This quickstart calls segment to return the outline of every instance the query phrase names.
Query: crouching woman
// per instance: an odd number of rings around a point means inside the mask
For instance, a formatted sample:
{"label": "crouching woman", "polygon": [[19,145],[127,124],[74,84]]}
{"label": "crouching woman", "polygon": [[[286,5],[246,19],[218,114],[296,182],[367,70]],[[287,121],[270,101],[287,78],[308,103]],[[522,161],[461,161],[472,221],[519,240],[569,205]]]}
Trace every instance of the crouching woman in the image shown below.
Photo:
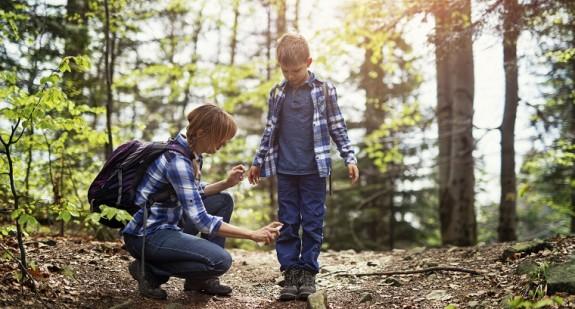
{"label": "crouching woman", "polygon": [[[136,191],[135,203],[142,206],[150,204],[150,207],[142,207],[122,231],[127,249],[136,260],[129,265],[129,271],[133,278],[138,281],[138,290],[142,296],[158,299],[166,299],[167,293],[160,286],[173,276],[185,279],[184,290],[194,290],[209,294],[228,295],[233,290],[229,287],[221,284],[218,278],[229,270],[232,262],[231,256],[223,247],[225,237],[249,239],[257,242],[272,243],[277,237],[282,223],[274,222],[255,231],[242,228],[229,224],[232,207],[221,207],[210,205],[209,196],[236,184],[243,178],[244,170],[242,166],[233,167],[226,180],[205,186],[200,183],[202,154],[214,154],[236,134],[237,126],[230,115],[215,105],[206,104],[198,107],[188,114],[188,125],[185,133],[178,134],[173,141],[183,151],[168,150],[151,164]],[[149,202],[153,195],[165,189],[170,184],[175,192],[174,198],[163,202]],[[194,236],[198,231],[202,233],[202,237]]]}

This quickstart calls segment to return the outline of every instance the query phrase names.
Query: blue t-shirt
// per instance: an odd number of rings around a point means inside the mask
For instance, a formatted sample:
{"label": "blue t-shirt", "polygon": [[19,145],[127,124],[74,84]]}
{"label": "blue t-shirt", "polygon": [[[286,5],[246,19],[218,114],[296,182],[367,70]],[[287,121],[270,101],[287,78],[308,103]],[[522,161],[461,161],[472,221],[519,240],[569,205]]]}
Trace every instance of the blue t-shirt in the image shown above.
{"label": "blue t-shirt", "polygon": [[305,175],[317,173],[317,166],[315,159],[313,133],[313,117],[314,111],[313,102],[311,96],[311,89],[309,81],[295,90],[287,85],[285,99],[282,105],[279,120],[279,148],[277,168],[279,173],[294,175]]}

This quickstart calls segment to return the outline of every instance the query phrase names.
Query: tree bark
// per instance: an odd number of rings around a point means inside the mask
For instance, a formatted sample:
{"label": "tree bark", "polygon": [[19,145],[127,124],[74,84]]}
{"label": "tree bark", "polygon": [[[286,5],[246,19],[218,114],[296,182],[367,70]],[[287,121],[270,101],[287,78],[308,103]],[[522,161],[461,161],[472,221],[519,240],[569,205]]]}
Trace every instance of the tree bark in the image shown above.
{"label": "tree bark", "polygon": [[279,0],[275,3],[277,3],[277,11],[276,28],[276,32],[277,38],[282,37],[280,36],[287,32],[286,10],[287,10],[286,5],[286,0]]}
{"label": "tree bark", "polygon": [[299,11],[300,5],[301,0],[296,0],[294,4],[294,8],[295,12],[294,13],[294,17],[293,26],[296,32],[299,32],[299,21],[300,9]]}
{"label": "tree bark", "polygon": [[474,187],[475,183],[473,154],[474,142],[472,134],[473,122],[474,76],[471,23],[471,7],[470,0],[452,1],[447,6],[438,4],[436,15],[436,62],[437,66],[438,124],[439,142],[440,216],[442,243],[463,246],[475,244],[477,237],[474,204]]}
{"label": "tree bark", "polygon": [[447,38],[449,34],[449,22],[447,16],[447,11],[444,6],[439,5],[434,9],[435,17],[435,48],[437,100],[436,116],[438,124],[438,145],[439,149],[438,162],[439,204],[439,215],[442,239],[444,239],[447,232],[447,228],[451,219],[451,214],[453,207],[453,201],[450,194],[448,185],[449,181],[450,169],[451,139],[449,138],[451,130],[452,118],[452,103],[449,95],[448,68],[448,53]]}
{"label": "tree bark", "polygon": [[[570,197],[571,201],[571,209],[572,213],[571,216],[570,233],[575,235],[575,188],[573,184],[572,184],[575,179],[575,165],[573,165],[571,169],[571,186],[570,188],[571,192]],[[575,146],[575,99],[572,95],[571,100],[571,104],[569,105],[571,110],[570,117],[570,124],[571,144]],[[571,80],[574,81],[575,79],[575,61],[571,58]],[[573,27],[571,33],[572,42],[571,46],[575,48],[575,27]]]}
{"label": "tree bark", "polygon": [[239,8],[240,1],[239,0],[235,0],[234,2],[233,0],[233,7],[234,19],[232,27],[232,35],[230,45],[230,66],[234,66],[235,62],[236,50],[237,44],[238,22],[239,17],[240,13]]}
{"label": "tree bark", "polygon": [[519,33],[519,8],[517,0],[503,0],[504,11],[503,30],[503,54],[505,77],[505,105],[503,119],[501,126],[501,176],[500,174],[501,190],[499,215],[498,238],[499,241],[513,241],[517,239],[516,230],[517,221],[516,212],[516,200],[517,196],[516,187],[515,162],[514,133],[518,100],[518,73],[517,54],[516,50]]}
{"label": "tree bark", "polygon": [[110,36],[110,14],[109,9],[108,0],[104,0],[105,18],[105,72],[106,92],[107,96],[106,107],[106,124],[108,140],[105,146],[106,160],[111,156],[113,149],[112,124],[113,102],[112,85],[112,81],[113,77],[111,67],[111,56],[113,52]]}
{"label": "tree bark", "polygon": [[[363,177],[368,185],[381,184],[386,192],[371,203],[371,207],[377,208],[383,218],[388,217],[387,225],[383,224],[382,220],[371,220],[365,227],[374,245],[369,249],[379,249],[387,245],[390,251],[394,246],[395,211],[393,205],[393,197],[396,191],[395,186],[396,173],[393,163],[388,163],[387,171],[381,172],[372,160],[367,160],[362,163]],[[369,47],[365,47],[364,54],[364,60],[360,68],[360,87],[366,91],[366,108],[363,117],[367,136],[379,129],[383,120],[387,116],[385,105],[388,101],[390,91],[384,82],[385,72],[383,69],[381,60],[375,63],[372,60],[375,52]],[[374,190],[362,190],[362,197],[364,200],[376,193]],[[389,146],[382,144],[383,152]]]}

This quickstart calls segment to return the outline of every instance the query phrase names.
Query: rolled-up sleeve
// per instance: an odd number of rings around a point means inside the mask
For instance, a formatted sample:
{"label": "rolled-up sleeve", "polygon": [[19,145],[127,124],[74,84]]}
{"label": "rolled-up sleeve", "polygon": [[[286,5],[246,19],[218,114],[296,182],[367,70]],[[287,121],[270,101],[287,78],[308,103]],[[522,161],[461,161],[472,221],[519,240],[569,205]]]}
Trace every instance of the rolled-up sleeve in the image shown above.
{"label": "rolled-up sleeve", "polygon": [[270,93],[268,99],[268,109],[266,125],[263,133],[261,139],[259,148],[253,160],[252,165],[259,167],[263,165],[266,155],[271,147],[270,142],[274,125],[273,104],[275,92],[275,87]]}
{"label": "rolled-up sleeve", "polygon": [[222,218],[217,216],[210,215],[206,210],[201,197],[201,188],[199,182],[195,181],[192,162],[183,156],[178,155],[168,163],[166,177],[175,190],[178,200],[183,210],[183,214],[188,222],[192,222],[199,231],[206,234],[212,234],[218,231],[222,223]]}
{"label": "rolled-up sleeve", "polygon": [[336,145],[340,155],[343,158],[346,165],[351,164],[357,164],[357,159],[356,157],[347,133],[347,129],[344,118],[337,103],[337,95],[335,87],[328,83],[328,94],[329,98],[327,101],[327,120],[329,133]]}

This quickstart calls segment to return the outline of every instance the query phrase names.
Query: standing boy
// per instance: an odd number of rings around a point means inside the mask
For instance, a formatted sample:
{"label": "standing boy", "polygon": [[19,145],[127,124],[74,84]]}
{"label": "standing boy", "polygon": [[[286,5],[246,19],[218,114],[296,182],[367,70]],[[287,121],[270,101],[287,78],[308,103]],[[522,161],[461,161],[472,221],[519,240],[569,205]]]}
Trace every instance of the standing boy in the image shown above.
{"label": "standing boy", "polygon": [[[345,160],[352,183],[356,182],[359,177],[356,158],[348,137],[345,123],[337,103],[336,89],[332,84],[319,79],[308,69],[312,61],[306,39],[299,34],[287,33],[278,40],[277,51],[277,58],[285,80],[273,88],[269,97],[267,122],[259,148],[249,172],[249,181],[253,184],[258,183],[260,177],[278,175],[278,218],[283,225],[276,243],[277,256],[285,277],[284,286],[280,293],[280,300],[305,299],[315,291],[315,276],[319,270],[318,258],[322,244],[326,193],[326,179],[331,174],[330,135],[334,141],[342,158]],[[299,232],[301,226],[303,230],[301,238]]]}

